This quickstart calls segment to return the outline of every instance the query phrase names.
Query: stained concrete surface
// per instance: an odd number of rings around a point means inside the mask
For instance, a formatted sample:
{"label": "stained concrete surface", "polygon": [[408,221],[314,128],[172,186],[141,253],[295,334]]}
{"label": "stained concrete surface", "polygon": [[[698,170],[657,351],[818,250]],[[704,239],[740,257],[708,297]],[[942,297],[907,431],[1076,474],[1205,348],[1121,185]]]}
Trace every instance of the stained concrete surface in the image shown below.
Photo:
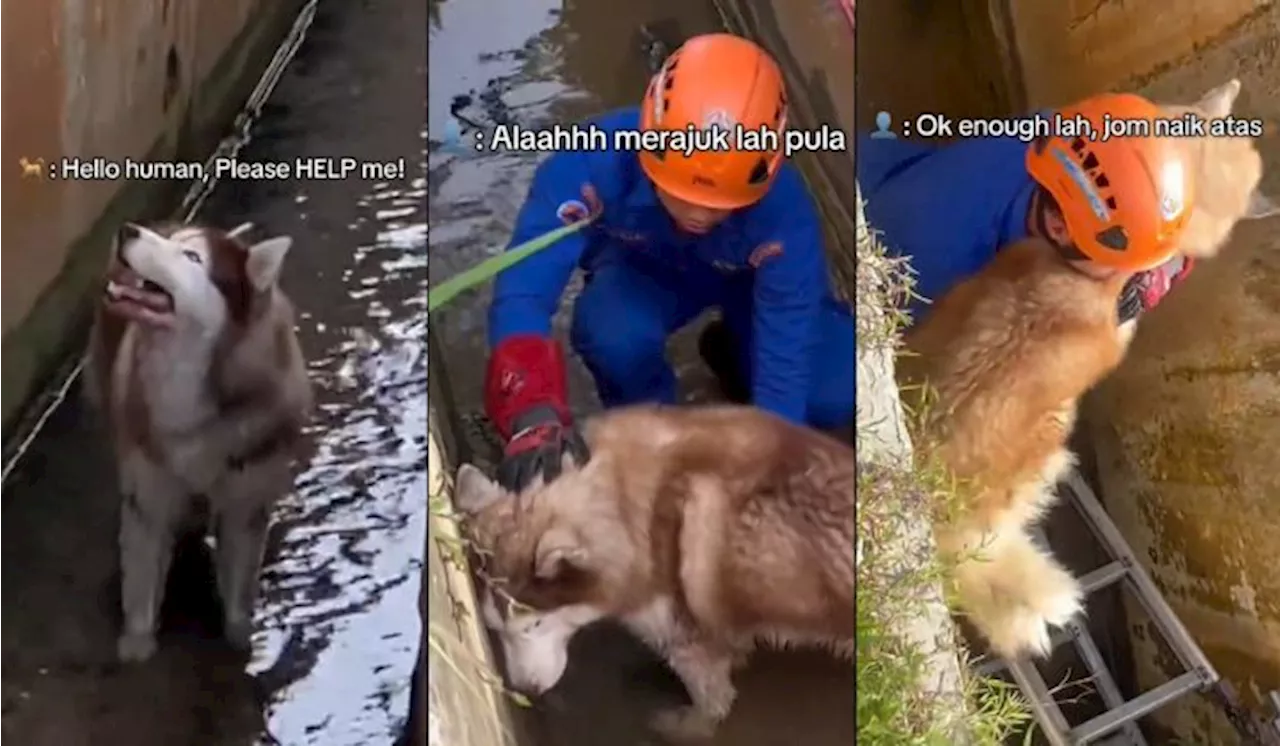
{"label": "stained concrete surface", "polygon": [[[1280,689],[1280,484],[1273,460],[1280,444],[1280,381],[1276,353],[1280,346],[1280,308],[1274,286],[1280,273],[1280,217],[1241,226],[1219,258],[1202,264],[1188,282],[1145,322],[1124,365],[1096,394],[1089,410],[1098,444],[1103,493],[1116,521],[1206,655],[1247,704],[1269,721],[1276,717],[1266,693]],[[1264,120],[1270,133],[1257,141],[1264,160],[1263,192],[1280,197],[1280,31],[1280,4],[1273,3],[1212,44],[1139,83],[1143,92],[1159,101],[1194,101],[1206,91],[1234,77],[1243,83],[1235,115]],[[1175,732],[1186,743],[1239,744],[1215,704],[1202,697],[1189,697],[1156,716],[1162,739]],[[1130,606],[1138,684],[1144,689],[1168,679],[1177,668],[1156,644],[1146,618]]]}
{"label": "stained concrete surface", "polygon": [[[295,240],[283,281],[299,308],[299,328],[317,388],[315,451],[292,498],[282,507],[264,582],[258,653],[272,664],[256,681],[245,673],[245,659],[228,654],[219,641],[207,560],[197,543],[173,571],[159,655],[145,665],[124,669],[112,662],[117,621],[115,526],[117,508],[111,467],[88,414],[74,397],[60,407],[4,490],[2,583],[3,631],[3,739],[22,746],[247,746],[257,741],[269,719],[275,744],[341,746],[391,744],[399,735],[408,706],[408,679],[418,653],[418,570],[425,539],[425,351],[419,348],[425,332],[424,148],[425,8],[415,4],[330,0],[321,2],[308,38],[252,131],[241,160],[274,160],[304,156],[350,156],[365,160],[405,159],[405,174],[381,184],[355,179],[336,181],[224,182],[213,193],[200,218],[229,227],[249,219],[267,234],[289,233]],[[386,604],[394,598],[406,603],[387,620]]]}
{"label": "stained concrete surface", "polygon": [[[474,94],[463,115],[489,121],[503,116],[533,128],[575,120],[609,108],[637,103],[645,82],[645,61],[637,29],[642,23],[663,22],[685,36],[720,29],[718,17],[709,3],[666,0],[629,5],[590,0],[571,2],[499,0],[431,0],[429,131],[434,139],[445,130],[453,96]],[[614,628],[603,625],[582,633],[572,646],[570,671],[554,691],[523,719],[536,742],[545,746],[636,746],[653,742],[643,724],[657,707],[680,703],[681,689],[638,643]],[[540,153],[476,152],[469,132],[464,134],[462,150],[433,146],[429,159],[429,238],[432,276],[438,281],[503,248]],[[801,741],[812,746],[846,746],[854,741],[854,671],[817,654],[761,654],[738,678],[742,696],[716,742],[725,746],[787,746]],[[481,374],[486,357],[484,315],[489,293],[484,288],[440,312],[431,327],[442,343],[452,391],[466,418],[471,445],[486,461],[495,455],[488,434],[479,424]],[[708,395],[707,375],[690,352],[687,333],[672,345],[676,368],[691,395]],[[572,406],[580,416],[596,407],[590,379],[576,358],[571,367]],[[567,302],[555,322],[561,335],[567,330]]]}

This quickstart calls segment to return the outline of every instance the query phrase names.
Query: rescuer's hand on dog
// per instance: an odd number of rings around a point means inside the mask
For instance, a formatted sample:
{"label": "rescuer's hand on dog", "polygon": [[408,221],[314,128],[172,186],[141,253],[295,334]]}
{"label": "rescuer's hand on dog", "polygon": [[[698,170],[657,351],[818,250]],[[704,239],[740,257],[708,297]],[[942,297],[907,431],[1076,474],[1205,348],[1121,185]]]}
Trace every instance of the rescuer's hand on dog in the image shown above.
{"label": "rescuer's hand on dog", "polygon": [[1135,274],[1126,284],[1121,294],[1119,309],[1121,323],[1136,319],[1158,305],[1172,289],[1183,282],[1193,269],[1194,261],[1191,257],[1176,256],[1156,268]]}
{"label": "rescuer's hand on dog", "polygon": [[540,477],[546,483],[560,474],[566,455],[581,466],[589,457],[589,451],[570,414],[567,403],[566,373],[563,352],[557,342],[537,335],[518,335],[505,340],[493,350],[486,373],[485,390],[486,412],[505,442],[504,455],[498,469],[498,481],[507,491],[520,492]]}
{"label": "rescuer's hand on dog", "polygon": [[504,457],[497,471],[498,482],[508,491],[519,492],[540,478],[548,483],[560,474],[566,455],[580,466],[590,457],[585,442],[574,424],[562,422],[551,408],[537,408],[516,419],[518,430],[504,448]]}

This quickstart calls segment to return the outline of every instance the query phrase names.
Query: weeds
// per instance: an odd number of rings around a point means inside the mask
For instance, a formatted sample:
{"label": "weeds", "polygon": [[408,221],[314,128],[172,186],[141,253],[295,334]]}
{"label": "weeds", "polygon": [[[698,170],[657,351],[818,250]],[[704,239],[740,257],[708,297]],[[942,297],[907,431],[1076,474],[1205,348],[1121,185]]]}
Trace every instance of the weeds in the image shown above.
{"label": "weeds", "polygon": [[[475,614],[474,593],[465,543],[449,494],[449,481],[442,472],[430,467],[431,477],[428,497],[430,598],[426,633],[428,649],[428,685],[432,706],[432,718],[439,722],[433,728],[446,727],[461,728],[471,734],[488,733],[491,737],[472,742],[514,744],[514,736],[502,712],[503,698],[519,706],[528,706],[527,698],[507,688],[501,678],[493,669],[485,653],[487,645]],[[435,447],[434,423],[430,430],[429,458],[433,465],[441,463]],[[449,707],[436,705],[438,696],[452,701]],[[448,712],[448,717],[436,717],[435,708]],[[448,678],[448,683],[436,684],[437,677]]]}
{"label": "weeds", "polygon": [[1019,692],[1010,684],[970,673],[969,655],[947,613],[942,594],[948,583],[944,564],[935,553],[929,528],[932,522],[956,509],[956,490],[942,469],[932,467],[910,452],[907,417],[897,397],[891,362],[899,352],[900,332],[906,322],[905,303],[912,295],[912,279],[904,262],[887,257],[864,222],[859,205],[856,266],[857,328],[859,355],[871,362],[859,369],[859,406],[874,409],[875,402],[864,401],[863,375],[884,377],[870,382],[869,391],[880,386],[878,421],[859,415],[858,536],[856,626],[857,743],[875,746],[998,746],[1025,728],[1031,716]]}

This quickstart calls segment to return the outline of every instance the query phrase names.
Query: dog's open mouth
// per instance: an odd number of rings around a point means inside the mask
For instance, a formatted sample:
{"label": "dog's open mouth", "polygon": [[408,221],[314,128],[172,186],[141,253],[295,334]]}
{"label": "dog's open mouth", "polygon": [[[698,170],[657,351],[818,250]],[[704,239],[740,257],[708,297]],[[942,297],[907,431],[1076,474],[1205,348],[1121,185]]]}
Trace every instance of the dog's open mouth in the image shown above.
{"label": "dog's open mouth", "polygon": [[105,300],[108,310],[128,319],[158,326],[169,326],[172,320],[173,306],[173,297],[158,284],[142,277],[132,270],[120,269],[109,278],[105,288]]}

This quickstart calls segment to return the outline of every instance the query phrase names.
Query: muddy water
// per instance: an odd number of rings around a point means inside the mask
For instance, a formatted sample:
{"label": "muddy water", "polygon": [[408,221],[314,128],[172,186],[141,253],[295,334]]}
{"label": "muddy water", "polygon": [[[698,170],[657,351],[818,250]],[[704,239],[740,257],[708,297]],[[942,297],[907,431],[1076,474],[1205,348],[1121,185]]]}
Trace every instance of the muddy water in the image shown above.
{"label": "muddy water", "polygon": [[3,492],[3,738],[24,746],[72,746],[126,743],[136,746],[245,746],[252,744],[375,746],[397,742],[409,709],[409,683],[419,648],[418,594],[425,537],[426,388],[425,384],[426,176],[424,118],[426,8],[416,4],[320,1],[306,39],[253,126],[240,160],[274,161],[313,156],[348,156],[367,161],[404,160],[403,172],[383,181],[341,180],[219,183],[198,218],[228,227],[251,220],[266,234],[287,233],[295,238],[283,282],[300,310],[299,325],[319,403],[312,434],[313,452],[288,500],[281,506],[267,567],[252,661],[230,655],[220,645],[208,565],[200,544],[188,548],[172,579],[159,655],[146,665],[123,670],[112,662],[117,621],[114,481],[104,448],[75,396],[59,408]]}
{"label": "muddy water", "polygon": [[[481,125],[510,120],[537,129],[638,101],[648,73],[641,24],[651,24],[661,38],[671,39],[721,29],[714,7],[700,0],[662,0],[633,4],[588,0],[563,3],[545,0],[444,0],[431,3],[429,122],[432,144],[429,159],[429,205],[431,273],[438,281],[502,249],[541,153],[477,152],[467,124],[450,123],[450,106],[458,101],[460,118]],[[642,724],[654,708],[680,702],[680,688],[640,647],[618,631],[603,626],[579,636],[568,675],[527,719],[542,746],[628,746],[651,742]],[[815,655],[765,655],[738,679],[743,691],[734,716],[716,742],[725,746],[846,745],[854,742],[853,672]],[[460,299],[431,322],[444,350],[450,385],[469,424],[477,422],[485,355],[485,310],[489,295],[487,287]],[[706,396],[706,375],[690,354],[687,335],[674,349],[676,365],[692,399]],[[586,371],[575,360],[570,384],[577,413],[585,414],[597,406]],[[492,458],[492,439],[476,425],[466,433],[477,452]],[[557,329],[564,335],[569,318],[566,304],[557,318]],[[463,131],[459,146],[442,144],[456,130]]]}

